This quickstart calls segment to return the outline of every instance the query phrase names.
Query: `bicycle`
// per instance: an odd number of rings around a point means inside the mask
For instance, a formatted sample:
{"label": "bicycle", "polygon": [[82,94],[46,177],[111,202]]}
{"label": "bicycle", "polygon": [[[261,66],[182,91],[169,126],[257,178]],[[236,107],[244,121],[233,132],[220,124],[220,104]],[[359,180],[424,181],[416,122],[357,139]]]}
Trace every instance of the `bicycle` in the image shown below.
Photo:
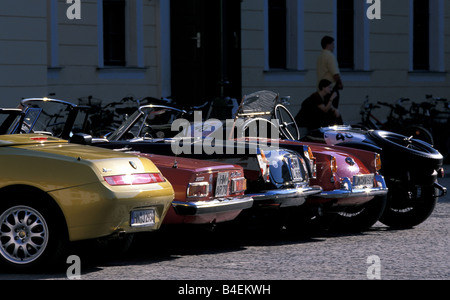
{"label": "bicycle", "polygon": [[[361,108],[362,122],[355,126],[367,130],[382,130],[389,131],[424,141],[432,145],[435,143],[432,135],[428,130],[411,118],[407,118],[409,111],[402,104],[411,100],[408,98],[402,98],[398,99],[396,104],[392,104],[380,101],[375,105],[369,102],[368,95]],[[390,109],[386,121],[382,121],[373,114],[373,110],[381,108],[381,105]]]}
{"label": "bicycle", "polygon": [[443,98],[435,97],[431,95],[426,95],[426,100],[419,103],[412,103],[410,110],[411,118],[417,122],[420,122],[432,135],[435,142],[435,148],[446,155],[450,154],[450,104],[447,99]]}

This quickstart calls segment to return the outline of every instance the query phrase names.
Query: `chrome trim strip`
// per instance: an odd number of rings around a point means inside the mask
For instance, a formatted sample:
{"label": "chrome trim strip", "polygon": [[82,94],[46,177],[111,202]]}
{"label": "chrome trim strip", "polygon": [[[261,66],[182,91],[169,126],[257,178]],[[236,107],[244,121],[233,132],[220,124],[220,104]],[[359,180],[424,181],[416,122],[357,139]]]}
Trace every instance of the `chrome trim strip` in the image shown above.
{"label": "chrome trim strip", "polygon": [[322,192],[322,188],[318,186],[308,186],[310,187],[293,188],[264,191],[262,193],[254,194],[250,194],[253,198],[256,204],[264,204],[269,205],[274,204],[279,205],[282,207],[295,206],[299,206],[306,202],[306,198]]}
{"label": "chrome trim strip", "polygon": [[201,201],[191,202],[177,201],[175,200],[171,203],[178,215],[187,215],[192,216],[208,214],[215,213],[221,213],[245,209],[249,208],[253,206],[253,198],[246,195],[241,196],[229,197],[216,199],[208,201]]}
{"label": "chrome trim strip", "polygon": [[319,194],[313,195],[313,197],[326,198],[332,198],[336,199],[339,198],[362,197],[370,197],[382,195],[386,195],[388,191],[385,181],[383,176],[375,174],[375,178],[376,182],[382,186],[365,189],[356,189],[352,188],[351,182],[349,178],[343,178],[342,181],[346,183],[349,189],[341,189],[328,191],[324,191]]}

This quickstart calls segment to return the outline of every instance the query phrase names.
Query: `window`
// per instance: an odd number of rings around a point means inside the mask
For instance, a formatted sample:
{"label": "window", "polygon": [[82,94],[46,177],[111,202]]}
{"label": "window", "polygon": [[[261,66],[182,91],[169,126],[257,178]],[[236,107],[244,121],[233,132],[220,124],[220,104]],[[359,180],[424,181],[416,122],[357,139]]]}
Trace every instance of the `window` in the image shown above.
{"label": "window", "polygon": [[365,1],[343,0],[335,0],[335,18],[336,54],[338,61],[341,70],[360,71],[370,71],[370,51],[369,24],[370,22],[366,15],[368,5]]}
{"label": "window", "polygon": [[445,17],[444,0],[410,0],[410,47],[411,51],[410,62],[410,72],[420,73],[425,71],[429,74],[430,72],[439,73],[445,72]]}
{"label": "window", "polygon": [[125,23],[125,0],[103,0],[103,50],[104,66],[126,66],[126,51],[125,44],[126,46]]}
{"label": "window", "polygon": [[337,0],[337,58],[341,69],[355,69],[355,54],[354,50],[355,40],[355,19],[354,0]]}
{"label": "window", "polygon": [[304,0],[266,0],[266,61],[265,70],[278,70],[301,71],[304,67],[304,55],[303,51],[304,47],[304,19],[303,15],[304,7]]}
{"label": "window", "polygon": [[287,14],[286,0],[269,0],[269,69],[287,69]]}
{"label": "window", "polygon": [[413,19],[414,17],[413,26],[413,70],[430,70],[430,7],[429,0],[414,0],[413,9]]}
{"label": "window", "polygon": [[58,40],[58,21],[57,16],[58,12],[57,7],[57,0],[47,0],[47,13],[49,17],[47,19],[47,31],[48,37],[47,54],[48,68],[55,68],[59,67]]}

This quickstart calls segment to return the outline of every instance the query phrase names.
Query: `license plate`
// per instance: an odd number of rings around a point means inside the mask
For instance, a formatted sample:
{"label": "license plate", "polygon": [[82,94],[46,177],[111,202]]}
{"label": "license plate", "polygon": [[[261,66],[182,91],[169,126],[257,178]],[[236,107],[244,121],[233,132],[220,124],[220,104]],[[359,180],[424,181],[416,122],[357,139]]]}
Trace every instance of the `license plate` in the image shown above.
{"label": "license plate", "polygon": [[374,174],[368,174],[366,175],[358,175],[353,177],[353,187],[356,188],[369,188],[373,187],[374,183]]}
{"label": "license plate", "polygon": [[292,176],[294,181],[303,180],[302,174],[301,173],[298,159],[294,158],[293,158],[289,161],[291,161],[291,166]]}
{"label": "license plate", "polygon": [[223,172],[225,173],[219,173],[217,179],[215,194],[216,197],[223,197],[227,195],[228,193],[229,173],[227,172]]}
{"label": "license plate", "polygon": [[134,227],[144,227],[151,226],[155,225],[155,210],[153,209],[147,209],[145,210],[140,210],[132,211],[131,214],[131,226]]}

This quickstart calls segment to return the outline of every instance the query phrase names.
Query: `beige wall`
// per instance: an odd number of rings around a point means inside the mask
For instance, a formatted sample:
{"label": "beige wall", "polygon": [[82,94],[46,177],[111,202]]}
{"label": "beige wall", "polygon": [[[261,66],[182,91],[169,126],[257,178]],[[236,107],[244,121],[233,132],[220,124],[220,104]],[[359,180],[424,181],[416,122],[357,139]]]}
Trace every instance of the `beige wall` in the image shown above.
{"label": "beige wall", "polygon": [[[102,99],[106,102],[117,101],[126,96],[141,97],[158,94],[159,79],[157,75],[158,64],[156,60],[157,55],[156,38],[156,20],[155,1],[130,1],[127,6],[130,23],[127,24],[128,44],[133,46],[127,49],[127,66],[123,68],[110,68],[102,66],[99,50],[99,35],[97,28],[99,24],[98,5],[96,0],[84,0],[82,4],[82,20],[68,20],[65,15],[68,5],[63,1],[58,2],[58,34],[59,44],[58,63],[48,81],[48,92],[56,94],[55,98],[62,98],[72,101],[76,101],[78,97],[84,97],[90,95]],[[136,8],[137,2],[141,5]]]}
{"label": "beige wall", "polygon": [[129,63],[126,68],[104,68],[99,57],[99,34],[97,29],[99,22],[98,4],[96,0],[82,0],[81,19],[68,20],[66,13],[70,5],[64,0],[37,1],[29,0],[27,1],[9,1],[8,6],[0,14],[0,82],[1,106],[16,106],[22,98],[47,96],[53,93],[55,98],[67,100],[76,103],[78,98],[90,95],[102,99],[106,102],[119,100],[124,97],[131,96],[135,97],[156,96],[161,95],[160,72],[157,26],[158,15],[156,9],[156,1],[129,0],[128,13],[131,21],[128,25],[130,50],[127,59]]}
{"label": "beige wall", "polygon": [[[364,72],[343,72],[343,77],[345,88],[341,95],[341,110],[344,116],[344,120],[350,123],[359,121],[360,117],[359,112],[361,104],[367,96],[373,101],[395,102],[399,97],[407,97],[419,101],[425,98],[426,94],[450,98],[450,76],[446,73],[450,68],[449,52],[450,16],[450,5],[449,1],[443,1],[444,14],[443,36],[444,72],[440,72],[424,74],[410,74],[410,0],[385,1],[381,0],[381,20],[366,20],[368,33],[368,69]],[[254,0],[244,0],[243,5],[243,66],[244,92],[248,93],[256,89],[271,89],[281,94],[291,96],[291,112],[296,113],[299,109],[302,101],[315,90],[316,78],[316,60],[321,50],[320,42],[323,35],[335,35],[334,24],[334,10],[335,0],[323,0],[319,1],[307,0],[302,1],[304,8],[304,42],[303,46],[304,64],[304,70],[293,74],[277,74],[285,80],[276,81],[276,72],[264,72],[264,1]]]}
{"label": "beige wall", "polygon": [[[98,8],[96,0],[82,0],[81,20],[67,20],[66,13],[69,4],[64,0],[47,0],[47,6],[44,1],[25,0],[20,1],[8,1],[8,6],[0,14],[0,106],[15,106],[22,97],[45,96],[53,92],[59,98],[74,102],[80,97],[91,95],[109,101],[115,101],[127,96],[141,97],[150,96],[158,97],[170,95],[170,66],[168,58],[168,2],[163,0],[132,0],[130,15],[143,22],[129,24],[131,40],[129,66],[122,70],[102,68],[99,57]],[[342,93],[342,112],[346,121],[355,122],[359,120],[359,107],[367,95],[374,101],[380,100],[393,102],[400,97],[408,97],[419,101],[427,94],[443,97],[450,97],[450,79],[447,72],[450,68],[449,52],[450,48],[450,2],[443,1],[444,14],[442,44],[444,56],[441,69],[446,72],[420,74],[412,74],[408,72],[410,68],[410,0],[399,0],[393,1],[381,0],[382,5],[381,20],[366,20],[368,37],[367,64],[366,72],[343,72],[345,89]],[[335,35],[334,16],[335,0],[294,0],[302,6],[300,24],[303,28],[299,36],[301,48],[297,49],[301,62],[296,70],[281,72],[266,70],[265,27],[265,0],[243,0],[242,5],[242,38],[243,94],[262,89],[269,89],[291,97],[291,109],[295,114],[300,107],[301,101],[315,90],[316,80],[316,59],[320,51],[320,40],[323,35]]]}
{"label": "beige wall", "polygon": [[33,0],[26,1],[8,1],[8,9],[2,9],[0,13],[0,102],[2,106],[16,106],[20,98],[42,93],[45,93],[47,87],[46,42],[46,9],[45,5],[39,5]]}

